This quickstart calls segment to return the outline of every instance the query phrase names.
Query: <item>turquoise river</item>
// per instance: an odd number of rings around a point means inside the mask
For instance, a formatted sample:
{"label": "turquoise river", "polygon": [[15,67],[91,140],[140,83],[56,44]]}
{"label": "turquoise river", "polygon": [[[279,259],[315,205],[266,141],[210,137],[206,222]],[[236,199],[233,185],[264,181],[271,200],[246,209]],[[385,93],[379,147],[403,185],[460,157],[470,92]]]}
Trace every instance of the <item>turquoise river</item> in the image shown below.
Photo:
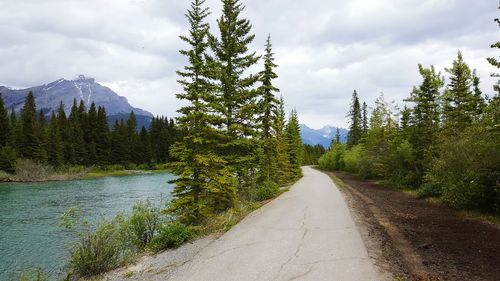
{"label": "turquoise river", "polygon": [[0,184],[0,280],[18,280],[21,273],[34,268],[41,268],[49,273],[53,277],[63,277],[71,243],[78,239],[77,231],[60,227],[61,217],[68,209],[76,207],[79,221],[98,222],[112,217],[121,212],[129,213],[134,202],[148,199],[159,206],[170,200],[170,193],[173,186],[167,182],[174,178],[172,174],[162,174],[149,174],[121,177],[110,177],[91,180],[66,181],[60,182]]}

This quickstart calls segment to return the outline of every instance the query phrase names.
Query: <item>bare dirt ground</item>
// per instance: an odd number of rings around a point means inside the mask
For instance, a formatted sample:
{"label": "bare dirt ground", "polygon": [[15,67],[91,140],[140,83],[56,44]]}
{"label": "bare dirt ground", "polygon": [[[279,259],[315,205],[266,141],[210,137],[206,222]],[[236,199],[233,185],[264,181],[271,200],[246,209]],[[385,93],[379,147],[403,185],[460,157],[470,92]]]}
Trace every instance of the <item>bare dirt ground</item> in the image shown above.
{"label": "bare dirt ground", "polygon": [[500,227],[494,224],[460,216],[457,212],[442,205],[418,199],[408,194],[388,188],[374,182],[363,180],[349,174],[335,172],[334,175],[346,184],[341,189],[361,231],[370,256],[381,270],[392,274],[396,280],[500,280]]}

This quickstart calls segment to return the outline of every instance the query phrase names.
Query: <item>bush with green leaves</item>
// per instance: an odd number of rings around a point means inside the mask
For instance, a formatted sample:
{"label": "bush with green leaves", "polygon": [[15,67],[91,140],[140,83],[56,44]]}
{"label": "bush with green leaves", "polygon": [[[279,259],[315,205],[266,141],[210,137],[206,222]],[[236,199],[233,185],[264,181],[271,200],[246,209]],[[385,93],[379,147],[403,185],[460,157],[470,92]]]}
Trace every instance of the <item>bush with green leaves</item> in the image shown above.
{"label": "bush with green leaves", "polygon": [[82,234],[78,243],[74,245],[71,250],[70,263],[70,268],[72,273],[78,276],[90,276],[106,272],[120,266],[133,259],[136,252],[136,246],[130,241],[126,226],[126,220],[123,215],[119,215],[112,220],[102,223],[93,231],[87,231]]}
{"label": "bush with green leaves", "polygon": [[176,248],[178,247],[195,236],[195,234],[192,228],[186,225],[179,222],[174,221],[166,224],[163,224],[159,227],[157,235],[152,239],[151,244],[151,248],[156,251],[159,251],[170,248]]}
{"label": "bush with green leaves", "polygon": [[134,204],[132,213],[131,214],[125,223],[129,231],[132,236],[133,241],[136,246],[142,249],[152,240],[155,234],[160,223],[160,209],[156,207],[148,200],[144,202],[138,202]]}
{"label": "bush with green leaves", "polygon": [[15,173],[16,169],[16,164],[17,154],[14,148],[13,148],[9,146],[3,146],[5,147],[0,147],[0,171],[4,171],[4,172],[12,174]]}
{"label": "bush with green leaves", "polygon": [[268,200],[273,198],[277,196],[280,192],[280,188],[278,184],[277,184],[273,182],[267,181],[263,183],[256,189],[255,196],[255,200],[260,201]]}

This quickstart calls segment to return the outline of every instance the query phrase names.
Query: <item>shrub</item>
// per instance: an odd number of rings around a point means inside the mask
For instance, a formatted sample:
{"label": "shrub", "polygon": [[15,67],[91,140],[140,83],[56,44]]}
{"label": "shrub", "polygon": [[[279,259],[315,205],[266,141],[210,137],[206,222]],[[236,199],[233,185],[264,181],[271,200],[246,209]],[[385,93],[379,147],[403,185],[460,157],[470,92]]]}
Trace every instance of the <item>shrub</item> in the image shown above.
{"label": "shrub", "polygon": [[346,149],[346,145],[342,144],[335,143],[331,149],[320,158],[318,162],[320,167],[321,168],[327,170],[333,170],[337,171],[344,170],[345,167],[344,156]]}
{"label": "shrub", "polygon": [[475,125],[469,127],[455,136],[448,136],[442,140],[439,146],[439,157],[434,160],[430,170],[425,177],[425,181],[436,194],[441,194],[441,199],[450,206],[456,208],[462,208],[479,209],[493,213],[500,213],[500,172],[497,170],[500,165],[500,155],[499,151],[500,135],[486,126]]}
{"label": "shrub", "polygon": [[102,273],[118,267],[124,264],[132,259],[136,250],[128,240],[128,236],[123,226],[124,222],[123,216],[119,215],[112,220],[99,225],[95,231],[87,232],[82,234],[79,242],[71,248],[70,264],[70,268],[73,274],[80,276],[90,276]]}
{"label": "shrub", "polygon": [[179,222],[174,221],[164,225],[160,226],[158,230],[158,234],[155,236],[151,242],[151,248],[157,251],[159,251],[170,248],[174,248],[178,247],[187,241],[194,237],[194,231],[189,227]]}
{"label": "shrub", "polygon": [[132,235],[133,242],[140,248],[144,248],[153,238],[156,232],[159,222],[160,210],[152,205],[149,200],[145,202],[138,202],[134,204],[132,213],[128,219],[126,223],[129,230]]}
{"label": "shrub", "polygon": [[9,146],[3,146],[5,147],[0,147],[0,171],[4,171],[4,172],[12,174],[15,173],[16,165],[16,161],[17,157],[15,149]]}
{"label": "shrub", "polygon": [[351,172],[354,173],[359,173],[360,171],[360,164],[362,160],[364,151],[362,145],[358,145],[353,147],[349,150],[346,150],[343,157],[344,166],[345,171]]}
{"label": "shrub", "polygon": [[41,181],[49,179],[54,172],[52,167],[35,162],[29,159],[18,159],[16,162],[16,168],[15,170],[16,174],[15,176],[16,180],[24,182],[25,181]]}
{"label": "shrub", "polygon": [[260,201],[268,200],[273,198],[277,196],[279,194],[280,190],[280,189],[277,183],[267,181],[263,183],[257,188],[255,195],[255,200]]}

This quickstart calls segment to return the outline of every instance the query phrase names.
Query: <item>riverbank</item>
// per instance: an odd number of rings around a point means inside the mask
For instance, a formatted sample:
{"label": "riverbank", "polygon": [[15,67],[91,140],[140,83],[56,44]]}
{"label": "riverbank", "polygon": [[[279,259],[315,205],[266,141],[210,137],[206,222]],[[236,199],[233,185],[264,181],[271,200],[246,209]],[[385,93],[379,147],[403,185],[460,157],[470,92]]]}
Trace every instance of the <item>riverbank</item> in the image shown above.
{"label": "riverbank", "polygon": [[415,195],[392,189],[376,182],[364,180],[350,174],[341,172],[327,172],[341,189],[352,212],[355,216],[360,227],[370,255],[394,275],[406,280],[496,280],[500,274],[500,270],[497,265],[500,264],[500,227],[496,224],[486,221],[463,216],[461,212],[453,210],[441,204],[427,200],[417,199]]}
{"label": "riverbank", "polygon": [[166,173],[159,174],[153,173],[119,177],[103,177],[97,179],[32,183],[4,183],[0,184],[0,244],[2,254],[0,258],[0,280],[18,280],[22,272],[32,272],[35,268],[40,268],[48,274],[50,280],[62,280],[66,274],[71,246],[80,240],[80,234],[106,221],[110,220],[119,214],[129,215],[132,211],[132,207],[135,203],[148,201],[158,208],[164,208],[165,204],[171,200],[171,195],[174,185],[167,183],[176,178],[174,174]]}
{"label": "riverbank", "polygon": [[19,170],[16,174],[11,174],[0,171],[0,183],[34,183],[39,182],[62,181],[81,180],[96,179],[106,177],[118,177],[140,175],[145,174],[170,173],[171,170],[168,164],[158,165],[156,167],[145,169],[127,169],[123,166],[119,165],[106,166],[102,167],[80,167],[82,166],[67,167],[63,169],[55,170],[50,167],[34,164],[30,164],[30,166]]}

